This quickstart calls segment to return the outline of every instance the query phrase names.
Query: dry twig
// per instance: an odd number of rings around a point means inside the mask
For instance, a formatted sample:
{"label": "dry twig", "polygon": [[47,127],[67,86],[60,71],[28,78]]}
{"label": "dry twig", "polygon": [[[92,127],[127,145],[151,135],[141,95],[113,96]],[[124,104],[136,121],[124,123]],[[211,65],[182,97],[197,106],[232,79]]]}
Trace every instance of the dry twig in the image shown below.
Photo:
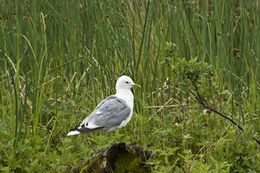
{"label": "dry twig", "polygon": [[[196,102],[200,104],[205,108],[215,113],[216,113],[224,118],[228,120],[233,124],[236,126],[242,131],[244,130],[242,126],[241,126],[232,119],[232,118],[217,110],[212,106],[208,105],[204,97],[202,96],[201,95],[198,88],[195,84],[193,84],[195,88],[195,92],[194,92],[190,90],[189,89],[190,93],[197,99],[194,99]],[[252,138],[260,145],[260,140],[259,140],[253,136]]]}

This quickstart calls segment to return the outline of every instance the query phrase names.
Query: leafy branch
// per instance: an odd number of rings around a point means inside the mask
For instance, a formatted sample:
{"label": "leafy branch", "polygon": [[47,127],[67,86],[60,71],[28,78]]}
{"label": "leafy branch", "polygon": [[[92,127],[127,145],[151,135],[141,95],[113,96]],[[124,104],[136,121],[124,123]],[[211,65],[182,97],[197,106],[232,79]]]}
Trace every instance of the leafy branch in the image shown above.
{"label": "leafy branch", "polygon": [[[214,102],[211,98],[212,98],[212,94],[216,94],[224,91],[220,87],[218,83],[213,80],[214,73],[211,66],[206,62],[200,61],[196,58],[192,58],[188,59],[184,58],[178,58],[177,51],[178,47],[173,43],[166,43],[165,47],[164,52],[165,61],[162,63],[167,63],[171,68],[175,75],[175,82],[178,86],[182,88],[183,92],[184,90],[188,97],[189,93],[194,96],[193,100],[201,105],[205,108],[215,113],[228,120],[242,131],[244,131],[244,128],[236,122],[230,117],[223,113],[219,111],[214,107],[210,105],[207,101]],[[252,138],[260,145],[260,141],[257,138],[253,137]],[[201,87],[204,90],[200,90]]]}

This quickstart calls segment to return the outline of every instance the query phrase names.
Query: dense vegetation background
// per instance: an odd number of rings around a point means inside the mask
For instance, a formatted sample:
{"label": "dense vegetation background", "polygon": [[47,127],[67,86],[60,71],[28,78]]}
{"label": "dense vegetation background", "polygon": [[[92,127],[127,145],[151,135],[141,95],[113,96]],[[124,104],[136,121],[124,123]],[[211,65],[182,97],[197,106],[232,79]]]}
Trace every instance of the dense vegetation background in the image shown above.
{"label": "dense vegetation background", "polygon": [[[260,0],[174,0],[152,1],[116,0],[70,0],[58,1],[46,0],[42,1],[26,0],[0,0],[0,170],[6,172],[67,172],[85,158],[89,157],[94,151],[107,146],[116,141],[137,142],[140,146],[153,151],[154,157],[146,162],[153,172],[260,172],[260,157],[259,146],[251,137],[260,138],[260,82],[259,58],[260,54]],[[64,135],[94,109],[97,103],[105,97],[114,93],[116,79],[123,74],[131,76],[135,82],[142,85],[142,90],[134,89],[135,105],[133,118],[127,126],[114,133],[97,132],[87,135],[65,138]],[[209,104],[232,118],[244,128],[243,132],[223,118],[206,109],[196,102],[189,91],[194,89],[189,77],[198,80],[198,89]]]}

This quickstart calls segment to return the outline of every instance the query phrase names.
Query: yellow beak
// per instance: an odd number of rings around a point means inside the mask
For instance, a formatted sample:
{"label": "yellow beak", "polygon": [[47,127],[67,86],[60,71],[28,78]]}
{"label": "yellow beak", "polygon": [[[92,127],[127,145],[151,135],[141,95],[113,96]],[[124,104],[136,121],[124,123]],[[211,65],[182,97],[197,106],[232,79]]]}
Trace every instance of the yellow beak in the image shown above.
{"label": "yellow beak", "polygon": [[136,86],[140,88],[141,88],[141,85],[137,84],[134,84],[134,86]]}

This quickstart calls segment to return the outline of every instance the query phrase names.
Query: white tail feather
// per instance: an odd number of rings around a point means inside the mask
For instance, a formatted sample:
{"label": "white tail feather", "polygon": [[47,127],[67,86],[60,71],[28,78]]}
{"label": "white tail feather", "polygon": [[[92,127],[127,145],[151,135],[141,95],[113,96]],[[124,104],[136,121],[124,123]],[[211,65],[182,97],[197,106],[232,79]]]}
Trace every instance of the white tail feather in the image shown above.
{"label": "white tail feather", "polygon": [[82,134],[78,131],[74,130],[75,131],[69,131],[71,132],[67,133],[67,136],[77,135]]}

